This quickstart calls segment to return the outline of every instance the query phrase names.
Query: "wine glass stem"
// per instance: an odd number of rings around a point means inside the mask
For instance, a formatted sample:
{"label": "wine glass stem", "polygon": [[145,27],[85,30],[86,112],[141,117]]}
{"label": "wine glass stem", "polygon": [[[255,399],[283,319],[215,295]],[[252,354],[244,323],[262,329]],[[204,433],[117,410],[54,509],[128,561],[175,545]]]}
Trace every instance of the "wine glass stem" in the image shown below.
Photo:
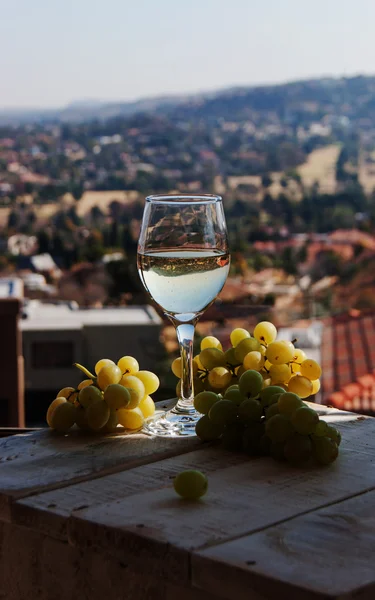
{"label": "wine glass stem", "polygon": [[195,326],[191,323],[181,323],[176,325],[176,332],[180,348],[181,362],[182,369],[181,370],[181,393],[175,408],[174,411],[184,413],[190,413],[194,412],[193,373],[193,345]]}

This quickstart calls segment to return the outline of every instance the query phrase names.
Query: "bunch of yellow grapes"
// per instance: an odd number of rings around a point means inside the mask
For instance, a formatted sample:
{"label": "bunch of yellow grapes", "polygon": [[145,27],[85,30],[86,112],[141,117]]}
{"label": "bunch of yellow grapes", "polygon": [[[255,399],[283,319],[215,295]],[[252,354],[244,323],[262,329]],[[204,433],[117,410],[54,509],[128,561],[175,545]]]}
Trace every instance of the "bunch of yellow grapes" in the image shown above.
{"label": "bunch of yellow grapes", "polygon": [[[263,379],[263,387],[274,385],[282,386],[287,391],[297,394],[302,398],[306,398],[317,393],[320,388],[321,367],[315,360],[308,358],[302,350],[295,347],[293,343],[285,340],[277,340],[277,328],[270,322],[263,321],[257,324],[251,336],[247,330],[240,328],[234,329],[230,335],[231,347],[224,352],[220,341],[214,336],[204,337],[201,342],[201,353],[194,357],[193,365],[194,375],[194,390],[195,394],[205,390],[223,393],[230,386],[236,384],[243,373],[248,370],[254,370],[259,372]],[[181,378],[181,359],[177,358],[172,364],[172,371],[177,377]],[[177,396],[180,392],[180,381],[177,385]]]}
{"label": "bunch of yellow grapes", "polygon": [[142,427],[146,418],[151,417],[155,411],[155,405],[151,396],[159,387],[159,379],[153,372],[139,369],[139,365],[136,359],[130,356],[124,356],[116,363],[109,359],[100,359],[95,366],[95,375],[91,373],[81,365],[75,364],[88,377],[75,388],[67,387],[60,390],[48,409],[46,419],[49,426],[53,429],[62,433],[66,433],[76,424],[80,429],[93,432],[106,433],[116,432],[119,425],[128,430],[136,430]]}

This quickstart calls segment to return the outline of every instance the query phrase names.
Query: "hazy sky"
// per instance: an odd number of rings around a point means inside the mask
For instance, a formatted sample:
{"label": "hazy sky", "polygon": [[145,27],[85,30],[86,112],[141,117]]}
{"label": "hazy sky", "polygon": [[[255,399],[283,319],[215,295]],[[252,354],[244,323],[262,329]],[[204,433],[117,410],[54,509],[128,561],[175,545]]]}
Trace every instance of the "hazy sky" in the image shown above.
{"label": "hazy sky", "polygon": [[80,99],[125,100],[163,94],[216,89],[232,85],[282,81],[325,75],[349,75],[361,73],[375,73],[375,0],[0,0],[0,107],[56,107]]}

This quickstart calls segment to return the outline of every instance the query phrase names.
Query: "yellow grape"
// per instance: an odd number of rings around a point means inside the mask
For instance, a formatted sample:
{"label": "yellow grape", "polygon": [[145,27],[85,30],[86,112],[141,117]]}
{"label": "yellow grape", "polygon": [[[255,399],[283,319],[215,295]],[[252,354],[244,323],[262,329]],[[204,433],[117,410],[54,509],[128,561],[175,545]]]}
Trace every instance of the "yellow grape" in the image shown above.
{"label": "yellow grape", "polygon": [[127,388],[130,394],[130,402],[127,407],[127,409],[133,409],[137,407],[142,399],[146,394],[145,387],[142,381],[135,376],[131,375],[124,375],[121,379],[121,385]]}
{"label": "yellow grape", "polygon": [[263,368],[265,361],[264,356],[258,351],[251,351],[247,354],[246,354],[243,360],[243,365],[246,370],[255,370],[259,371]]}
{"label": "yellow grape", "polygon": [[288,391],[296,394],[302,398],[306,398],[311,395],[313,387],[312,382],[307,378],[303,376],[299,375],[295,375],[289,380],[288,385]]}
{"label": "yellow grape", "polygon": [[269,375],[271,376],[272,381],[272,385],[279,383],[286,383],[290,380],[291,376],[291,370],[288,364],[275,364],[270,367],[269,371]]}
{"label": "yellow grape", "polygon": [[259,351],[265,358],[267,348],[265,348],[267,347],[261,344],[260,349],[259,347]]}
{"label": "yellow grape", "polygon": [[127,429],[134,430],[139,429],[143,426],[144,422],[144,417],[142,412],[139,407],[137,407],[131,410],[123,409],[118,410],[117,413],[118,420],[121,425]]}
{"label": "yellow grape", "polygon": [[62,397],[66,398],[69,402],[74,403],[74,402],[78,395],[76,391],[73,387],[66,387],[61,389],[58,393],[56,397]]}
{"label": "yellow grape", "polygon": [[81,406],[87,409],[90,405],[103,400],[102,393],[97,387],[93,386],[88,386],[82,389],[81,389],[78,396],[78,400]]}
{"label": "yellow grape", "polygon": [[160,381],[156,374],[150,371],[144,370],[136,372],[135,377],[141,380],[144,385],[145,389],[145,393],[148,395],[153,394],[159,387]]}
{"label": "yellow grape", "polygon": [[208,379],[209,384],[215,389],[222,389],[228,386],[232,379],[232,375],[230,371],[224,367],[215,367],[209,372]]}
{"label": "yellow grape", "polygon": [[129,390],[123,386],[119,384],[110,384],[106,389],[104,393],[104,401],[108,404],[109,408],[113,410],[121,408],[126,408],[130,404],[131,398]]}
{"label": "yellow grape", "polygon": [[181,378],[182,374],[182,360],[180,356],[173,361],[171,365],[171,369],[173,373],[176,377]]}
{"label": "yellow grape", "polygon": [[267,345],[271,343],[276,339],[277,333],[277,329],[272,323],[267,321],[264,321],[257,324],[254,330],[253,335],[258,341]]}
{"label": "yellow grape", "polygon": [[66,402],[66,398],[62,397],[56,397],[52,402],[49,407],[47,411],[46,418],[47,424],[51,427],[52,427],[51,422],[51,417],[56,407],[65,402]]}
{"label": "yellow grape", "polygon": [[93,384],[93,381],[90,379],[85,379],[78,384],[78,388],[76,389],[80,390],[84,388]]}
{"label": "yellow grape", "polygon": [[118,423],[117,411],[115,410],[110,410],[110,415],[106,424],[100,429],[100,433],[112,433],[116,431]]}
{"label": "yellow grape", "polygon": [[102,401],[90,405],[87,409],[87,423],[89,428],[94,431],[98,431],[105,426],[109,419],[110,413],[110,409],[106,402]]}
{"label": "yellow grape", "polygon": [[242,340],[250,337],[250,333],[246,330],[242,328],[236,328],[231,332],[230,336],[230,340],[233,347],[236,347]]}
{"label": "yellow grape", "polygon": [[306,359],[306,355],[304,351],[298,348],[295,348],[294,355],[292,360],[297,363],[300,364]]}
{"label": "yellow grape", "polygon": [[222,345],[218,339],[216,337],[212,336],[207,336],[202,339],[200,346],[201,351],[207,348],[217,348],[222,351],[223,350]]}
{"label": "yellow grape", "polygon": [[110,359],[100,359],[95,365],[95,370],[96,376],[104,366],[112,365],[116,364]]}
{"label": "yellow grape", "polygon": [[322,370],[319,364],[315,360],[311,359],[305,359],[301,364],[300,371],[301,375],[306,377],[312,381],[313,380],[319,379],[322,373]]}
{"label": "yellow grape", "polygon": [[152,417],[155,412],[155,404],[151,397],[149,396],[145,396],[141,401],[138,408],[140,409],[144,417],[145,418]]}
{"label": "yellow grape", "polygon": [[124,374],[128,374],[132,375],[139,371],[139,364],[137,360],[133,357],[131,356],[124,356],[117,361],[117,365],[120,369],[123,375]]}
{"label": "yellow grape", "polygon": [[266,371],[269,371],[272,365],[272,363],[268,360],[266,359],[264,364],[264,368],[268,370]]}
{"label": "yellow grape", "polygon": [[314,395],[319,392],[321,386],[320,381],[318,378],[317,380],[313,380],[311,381],[312,385],[312,390],[311,395]]}
{"label": "yellow grape", "polygon": [[268,377],[264,377],[262,373],[263,380],[263,384],[262,389],[263,389],[272,385],[272,380],[268,376],[268,374],[264,374]]}
{"label": "yellow grape", "polygon": [[76,417],[76,409],[74,405],[69,402],[65,400],[65,401],[56,405],[51,414],[49,419],[52,428],[62,433],[65,433],[74,425]]}
{"label": "yellow grape", "polygon": [[97,378],[97,382],[100,388],[104,391],[108,385],[113,384],[119,383],[122,376],[122,373],[120,369],[117,365],[113,364],[111,365],[109,364],[102,367],[99,372]]}
{"label": "yellow grape", "polygon": [[200,360],[199,355],[198,355],[194,357],[193,362],[193,367],[195,363],[197,367],[197,370],[204,370],[204,368]]}
{"label": "yellow grape", "polygon": [[176,394],[177,398],[181,398],[181,380],[179,380],[176,386]]}
{"label": "yellow grape", "polygon": [[273,364],[284,364],[289,362],[292,360],[294,353],[294,349],[293,345],[290,345],[284,341],[276,341],[269,344],[266,352],[266,356],[269,362]]}

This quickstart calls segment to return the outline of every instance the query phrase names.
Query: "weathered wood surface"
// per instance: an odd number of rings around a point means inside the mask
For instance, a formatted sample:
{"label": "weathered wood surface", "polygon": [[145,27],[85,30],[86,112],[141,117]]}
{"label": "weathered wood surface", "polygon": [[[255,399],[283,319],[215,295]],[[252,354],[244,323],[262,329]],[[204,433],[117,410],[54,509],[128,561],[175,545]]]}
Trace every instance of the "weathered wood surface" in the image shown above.
{"label": "weathered wood surface", "polygon": [[[356,589],[356,598],[369,598],[368,589],[374,595],[371,576],[373,538],[370,508],[375,490],[375,419],[315,406],[327,421],[334,423],[344,433],[338,461],[327,468],[295,469],[267,458],[253,459],[227,452],[217,447],[202,446],[198,440],[164,440],[135,436],[84,437],[78,433],[66,437],[44,432],[0,440],[0,519],[12,522],[0,524],[0,598],[12,600],[39,598],[43,600],[74,597],[120,599],[213,600],[217,598],[285,599],[349,598]],[[184,468],[198,468],[209,474],[209,492],[199,502],[185,502],[175,496],[171,479]],[[337,507],[356,506],[358,499],[366,503],[348,509],[344,522],[318,514],[337,514]],[[348,571],[340,584],[336,578],[330,586],[331,563],[338,574],[344,567]],[[338,553],[345,542],[344,561],[330,559],[330,552]],[[350,584],[348,573],[352,566],[358,570]],[[349,520],[350,511],[357,515],[354,525]],[[356,554],[358,561],[349,561],[350,551]],[[358,592],[360,579],[367,588]],[[22,563],[22,581],[16,581]],[[259,545],[259,560],[253,557]],[[370,522],[369,531],[365,527],[366,520]]]}
{"label": "weathered wood surface", "polygon": [[155,438],[139,433],[130,434],[118,433],[104,436],[86,435],[77,429],[64,436],[46,429],[38,432],[0,439],[0,519],[9,521],[11,504],[16,499],[28,496],[45,490],[62,487],[72,483],[91,479],[107,474],[127,469],[193,450],[199,446],[199,442],[196,438],[176,440],[172,439]]}
{"label": "weathered wood surface", "polygon": [[228,599],[248,600],[254,590],[261,598],[283,597],[292,599],[309,598],[354,598],[373,600],[375,596],[375,571],[374,566],[375,544],[375,492],[373,491],[290,520],[262,531],[203,551],[194,555],[192,559],[192,576],[194,585]]}

